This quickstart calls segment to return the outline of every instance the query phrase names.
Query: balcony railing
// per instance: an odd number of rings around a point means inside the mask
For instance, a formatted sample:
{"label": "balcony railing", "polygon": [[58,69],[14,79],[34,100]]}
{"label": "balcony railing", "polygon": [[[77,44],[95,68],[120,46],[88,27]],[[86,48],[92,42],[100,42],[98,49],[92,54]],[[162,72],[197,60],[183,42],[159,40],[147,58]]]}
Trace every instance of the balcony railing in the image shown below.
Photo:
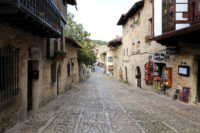
{"label": "balcony railing", "polygon": [[1,0],[0,3],[0,11],[1,19],[9,20],[12,23],[19,27],[29,31],[30,32],[34,34],[36,34],[43,37],[52,37],[56,38],[61,36],[61,13],[54,3],[50,0]]}

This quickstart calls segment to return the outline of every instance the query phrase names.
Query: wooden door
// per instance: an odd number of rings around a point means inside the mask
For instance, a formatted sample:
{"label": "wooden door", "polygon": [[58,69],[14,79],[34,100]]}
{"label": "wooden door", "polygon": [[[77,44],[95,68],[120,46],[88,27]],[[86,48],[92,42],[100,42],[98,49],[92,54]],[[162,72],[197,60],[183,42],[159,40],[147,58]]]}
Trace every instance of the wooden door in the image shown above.
{"label": "wooden door", "polygon": [[126,80],[126,82],[128,82],[128,78],[127,67],[125,67]]}
{"label": "wooden door", "polygon": [[139,67],[137,67],[137,87],[141,88],[141,72]]}

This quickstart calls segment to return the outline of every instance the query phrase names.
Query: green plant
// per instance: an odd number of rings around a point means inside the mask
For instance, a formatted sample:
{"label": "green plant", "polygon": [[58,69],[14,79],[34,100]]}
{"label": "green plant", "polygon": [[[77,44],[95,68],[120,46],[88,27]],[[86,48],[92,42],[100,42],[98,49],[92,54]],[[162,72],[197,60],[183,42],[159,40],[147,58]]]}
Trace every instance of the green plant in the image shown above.
{"label": "green plant", "polygon": [[145,38],[145,42],[147,43],[151,41],[152,37],[150,35],[146,35]]}
{"label": "green plant", "polygon": [[58,55],[65,55],[68,54],[64,51],[55,51],[55,54]]}

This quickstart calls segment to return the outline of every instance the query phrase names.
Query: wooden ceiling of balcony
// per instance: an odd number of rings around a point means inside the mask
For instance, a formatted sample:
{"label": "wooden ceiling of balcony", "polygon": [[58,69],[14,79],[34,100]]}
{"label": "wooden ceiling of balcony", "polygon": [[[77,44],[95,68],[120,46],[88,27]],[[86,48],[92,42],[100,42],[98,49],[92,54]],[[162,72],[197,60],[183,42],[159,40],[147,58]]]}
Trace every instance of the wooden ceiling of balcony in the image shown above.
{"label": "wooden ceiling of balcony", "polygon": [[180,41],[186,43],[194,44],[199,43],[200,43],[199,34],[200,36],[200,23],[198,24],[191,25],[190,27],[189,27],[182,29],[169,32],[163,34],[159,36],[153,37],[153,40],[155,40],[160,43],[167,46],[175,46],[180,45]]}

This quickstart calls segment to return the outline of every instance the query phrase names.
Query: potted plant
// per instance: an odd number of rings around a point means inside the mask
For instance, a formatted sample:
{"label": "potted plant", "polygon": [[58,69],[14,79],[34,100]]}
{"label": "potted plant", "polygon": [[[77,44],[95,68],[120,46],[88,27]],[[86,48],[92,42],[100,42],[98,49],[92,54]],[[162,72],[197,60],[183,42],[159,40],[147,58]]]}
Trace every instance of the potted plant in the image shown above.
{"label": "potted plant", "polygon": [[39,12],[39,14],[40,18],[44,19],[45,13],[43,12]]}
{"label": "potted plant", "polygon": [[151,41],[152,37],[150,35],[146,35],[145,38],[145,42],[147,43]]}
{"label": "potted plant", "polygon": [[65,57],[67,53],[63,51],[56,51],[55,54],[56,59],[58,59],[63,58],[61,59],[65,58]]}
{"label": "potted plant", "polygon": [[58,30],[58,26],[57,25],[53,25],[53,27],[57,30]]}

